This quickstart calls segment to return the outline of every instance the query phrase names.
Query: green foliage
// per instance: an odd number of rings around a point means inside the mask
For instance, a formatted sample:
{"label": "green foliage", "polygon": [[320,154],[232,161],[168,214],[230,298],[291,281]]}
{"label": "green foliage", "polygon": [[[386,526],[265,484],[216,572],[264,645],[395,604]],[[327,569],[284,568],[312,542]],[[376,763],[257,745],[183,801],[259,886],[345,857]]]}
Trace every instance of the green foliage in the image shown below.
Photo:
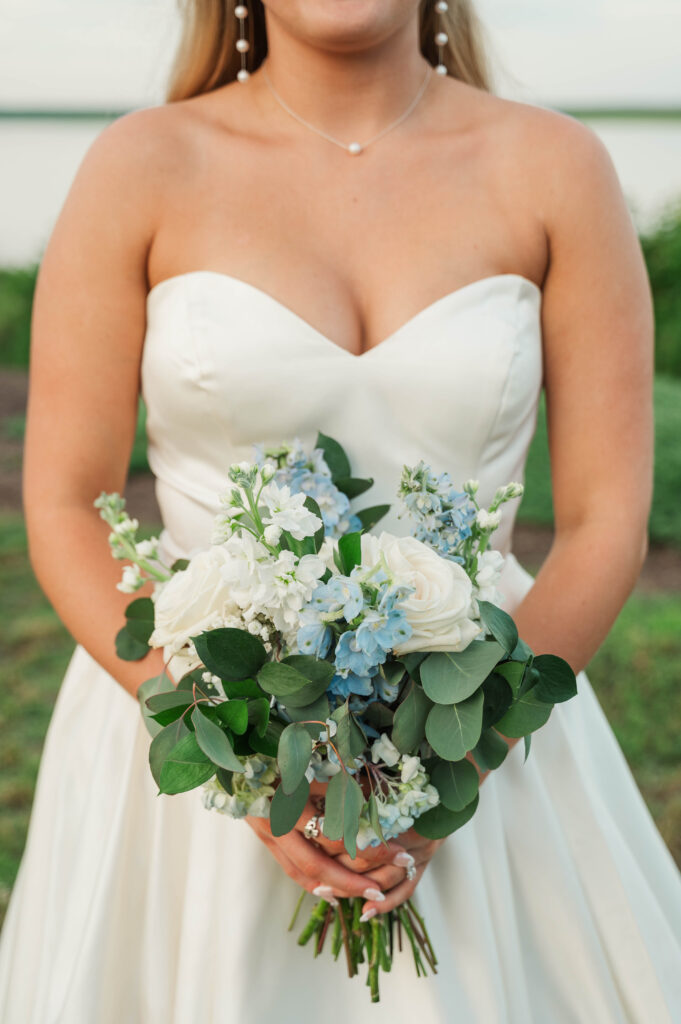
{"label": "green foliage", "polygon": [[656,329],[656,372],[681,378],[681,203],[672,206],[652,231],[641,236],[641,243],[651,283],[654,302]]}
{"label": "green foliage", "polygon": [[37,264],[24,269],[0,269],[0,365],[4,367],[22,368],[28,366],[30,339],[30,319],[38,267]]}
{"label": "green foliage", "polygon": [[[681,446],[678,442],[681,432],[681,382],[671,378],[657,377],[654,388],[655,420],[655,470],[653,503],[649,526],[651,541],[681,547],[681,505],[679,498],[681,483]],[[550,526],[553,521],[549,452],[546,426],[545,405],[543,396],[539,408],[536,433],[530,448],[525,475],[525,492],[519,511],[518,520],[522,522]]]}

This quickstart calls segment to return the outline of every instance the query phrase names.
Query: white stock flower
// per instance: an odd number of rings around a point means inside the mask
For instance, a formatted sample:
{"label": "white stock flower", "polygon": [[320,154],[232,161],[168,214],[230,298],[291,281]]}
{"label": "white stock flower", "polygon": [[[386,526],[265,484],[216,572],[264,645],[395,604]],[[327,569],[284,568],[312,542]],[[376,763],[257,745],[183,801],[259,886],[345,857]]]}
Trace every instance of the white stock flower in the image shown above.
{"label": "white stock flower", "polygon": [[159,541],[157,537],[154,537],[149,539],[141,541],[136,544],[136,551],[137,555],[143,558],[155,558],[158,553],[158,547]]}
{"label": "white stock flower", "polygon": [[470,618],[471,601],[473,594],[473,584],[461,565],[437,554],[432,548],[413,537],[396,537],[384,531],[379,535],[363,534],[361,539],[362,553],[362,564],[368,567],[377,564],[383,557],[396,584],[406,584],[415,589],[400,604],[412,629],[412,635],[393,649],[398,656],[414,651],[461,651],[481,632],[481,626]]}
{"label": "white stock flower", "polygon": [[484,530],[493,530],[497,528],[501,522],[502,514],[500,510],[490,511],[481,508],[477,513],[476,518],[477,525]]}
{"label": "white stock flower", "polygon": [[305,493],[299,492],[292,494],[288,486],[280,487],[272,481],[263,488],[261,495],[261,499],[268,509],[268,513],[262,516],[263,524],[275,526],[290,533],[294,539],[301,540],[309,536],[313,536],[322,525],[321,519],[308,509],[304,504],[306,497]]}
{"label": "white stock flower", "polygon": [[479,555],[475,583],[476,590],[475,599],[499,603],[499,596],[496,586],[500,578],[505,562],[503,555],[497,550],[489,549]]}
{"label": "white stock flower", "polygon": [[133,564],[124,566],[122,574],[122,580],[116,584],[116,588],[123,593],[134,593],[144,583],[139,566]]}

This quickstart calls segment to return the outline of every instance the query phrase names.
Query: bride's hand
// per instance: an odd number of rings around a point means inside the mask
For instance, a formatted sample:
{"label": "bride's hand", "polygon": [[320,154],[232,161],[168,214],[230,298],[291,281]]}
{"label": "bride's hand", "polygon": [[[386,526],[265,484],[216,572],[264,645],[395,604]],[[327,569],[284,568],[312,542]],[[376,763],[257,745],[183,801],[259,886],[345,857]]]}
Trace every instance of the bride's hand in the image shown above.
{"label": "bride's hand", "polygon": [[392,864],[395,857],[405,853],[405,844],[392,841],[387,846],[360,852],[354,860],[345,853],[343,842],[328,841],[321,833],[315,840],[306,839],[303,832],[306,822],[316,814],[318,809],[309,800],[293,831],[281,837],[273,837],[268,818],[247,816],[245,820],[291,878],[309,892],[331,901],[336,897],[363,897],[369,901],[373,898],[372,906],[384,905],[378,896],[384,887],[394,886],[404,878],[405,868]]}
{"label": "bride's hand", "polygon": [[[380,856],[385,849],[382,845],[378,847],[370,847],[358,853],[357,859],[353,861],[346,852],[341,852],[337,858],[338,863],[353,870],[361,870],[360,864],[365,864],[371,875],[385,894],[385,899],[380,901],[369,899],[362,909],[363,913],[388,912],[411,898],[417,885],[433,855],[445,840],[430,840],[418,835],[412,828],[400,835],[399,842],[404,852],[399,858],[396,865],[392,862],[386,863]],[[407,870],[410,862],[407,858],[411,858],[416,872],[411,879],[407,878]]]}

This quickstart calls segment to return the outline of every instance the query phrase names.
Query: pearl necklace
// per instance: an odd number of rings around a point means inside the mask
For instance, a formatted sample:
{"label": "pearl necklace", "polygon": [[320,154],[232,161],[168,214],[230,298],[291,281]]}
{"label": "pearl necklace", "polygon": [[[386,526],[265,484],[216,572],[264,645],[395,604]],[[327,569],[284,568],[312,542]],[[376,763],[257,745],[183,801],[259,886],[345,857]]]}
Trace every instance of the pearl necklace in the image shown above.
{"label": "pearl necklace", "polygon": [[339,146],[352,155],[358,155],[370,144],[382,137],[405,120],[415,107],[423,94],[434,70],[432,66],[428,66],[426,73],[417,93],[405,111],[394,121],[371,138],[363,143],[355,141],[346,143],[330,135],[304,119],[289,107],[274,88],[268,75],[265,62],[261,66],[264,79],[277,102],[295,119],[304,126],[331,142]]}

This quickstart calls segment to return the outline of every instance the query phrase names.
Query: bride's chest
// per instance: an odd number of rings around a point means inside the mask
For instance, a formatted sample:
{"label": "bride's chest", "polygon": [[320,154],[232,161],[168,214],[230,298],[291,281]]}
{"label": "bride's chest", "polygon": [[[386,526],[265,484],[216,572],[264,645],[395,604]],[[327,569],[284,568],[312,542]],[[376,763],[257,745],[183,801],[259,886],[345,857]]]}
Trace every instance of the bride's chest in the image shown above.
{"label": "bride's chest", "polygon": [[405,322],[377,347],[358,357],[344,350],[288,308],[264,292],[227,275],[200,271],[169,278],[150,292],[142,373],[151,429],[174,434],[180,447],[188,435],[197,449],[219,445],[249,445],[254,441],[316,435],[316,431],[355,435],[357,446],[377,432],[423,452],[438,449],[446,460],[447,452],[466,444],[475,460],[487,446],[513,434],[534,418],[542,377],[540,310],[541,293],[533,283],[517,275],[495,275],[443,296]]}

